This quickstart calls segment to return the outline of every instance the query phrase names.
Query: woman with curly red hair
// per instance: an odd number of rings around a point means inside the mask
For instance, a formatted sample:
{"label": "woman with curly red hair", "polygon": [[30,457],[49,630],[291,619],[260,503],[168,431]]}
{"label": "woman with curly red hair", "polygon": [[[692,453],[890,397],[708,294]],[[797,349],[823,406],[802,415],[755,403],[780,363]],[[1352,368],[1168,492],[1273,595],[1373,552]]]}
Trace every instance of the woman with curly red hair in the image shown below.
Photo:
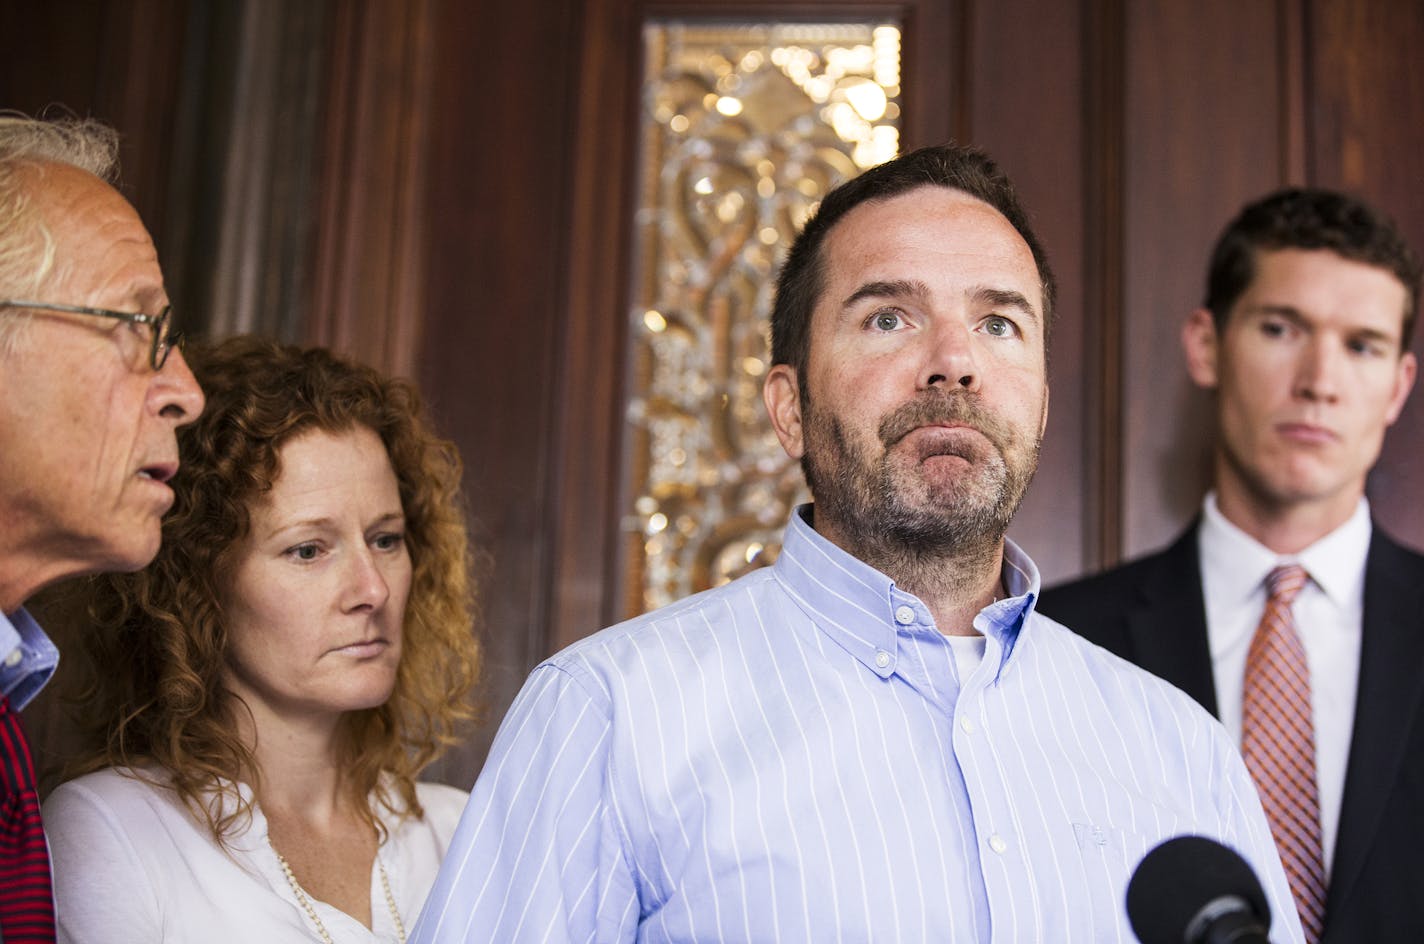
{"label": "woman with curly red hair", "polygon": [[416,782],[416,775],[455,739],[480,662],[472,626],[473,594],[457,454],[428,430],[412,387],[326,353],[238,337],[189,357],[209,400],[206,412],[180,435],[181,465],[158,559],[143,572],[91,578],[87,591],[90,626],[79,637],[87,675],[83,702],[96,747],[85,775],[60,786],[46,802],[62,940],[78,942],[241,941],[405,941],[465,802],[462,790]]}

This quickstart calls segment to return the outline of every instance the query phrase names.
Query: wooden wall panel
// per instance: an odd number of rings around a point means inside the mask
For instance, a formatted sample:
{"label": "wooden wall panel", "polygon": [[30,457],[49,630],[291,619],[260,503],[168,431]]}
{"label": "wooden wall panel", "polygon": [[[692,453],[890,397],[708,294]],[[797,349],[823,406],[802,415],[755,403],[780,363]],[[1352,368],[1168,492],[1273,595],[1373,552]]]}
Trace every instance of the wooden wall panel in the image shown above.
{"label": "wooden wall panel", "polygon": [[315,320],[312,302],[312,244],[319,190],[340,190],[341,179],[319,176],[317,156],[323,149],[332,28],[331,3],[309,2],[290,8],[273,0],[256,1],[203,9],[202,26],[192,36],[216,61],[191,61],[184,82],[196,85],[198,103],[188,97],[188,134],[206,150],[208,159],[195,161],[189,169],[202,196],[181,209],[190,234],[211,246],[210,255],[189,254],[169,278],[178,278],[183,310],[201,314],[203,331],[214,340],[239,333],[259,333],[295,343],[303,339],[308,320]]}
{"label": "wooden wall panel", "polygon": [[109,122],[121,131],[121,191],[132,201],[147,224],[162,255],[167,248],[162,227],[168,195],[168,182],[188,0],[106,0],[99,2],[28,3],[11,0],[0,2],[0,35],[6,38],[6,54],[0,58],[0,107],[36,115],[51,107]]}
{"label": "wooden wall panel", "polygon": [[1132,557],[1167,542],[1195,513],[1209,477],[1209,400],[1192,386],[1186,374],[1178,336],[1183,319],[1202,299],[1208,253],[1221,228],[1245,201],[1281,184],[1282,148],[1280,11],[1275,5],[1224,0],[1138,0],[1126,6],[1125,49],[1122,271],[1124,275],[1122,492],[1122,551]]}
{"label": "wooden wall panel", "polygon": [[[53,101],[112,120],[125,134],[126,180],[183,298],[204,299],[219,276],[253,260],[225,257],[216,238],[234,141],[261,133],[235,109],[222,77],[259,58],[226,28],[254,10],[292,29],[331,14],[320,133],[277,161],[296,180],[302,160],[321,170],[309,246],[322,316],[303,329],[417,378],[441,427],[461,448],[477,541],[490,558],[483,584],[488,721],[437,775],[468,785],[510,700],[535,661],[614,618],[627,234],[639,83],[641,18],[680,11],[795,17],[892,11],[905,21],[905,146],[958,138],[985,146],[1018,182],[1060,276],[1060,300],[1051,361],[1052,408],[1040,471],[1013,531],[1053,580],[1163,543],[1195,512],[1206,477],[1208,400],[1187,382],[1177,335],[1182,318],[1199,301],[1209,245],[1240,204],[1284,182],[1306,181],[1358,190],[1400,218],[1417,245],[1424,245],[1424,73],[1413,61],[1424,44],[1424,6],[1410,0],[1273,0],[997,0],[550,0],[514,6],[452,0],[309,5],[284,24],[275,0],[216,6],[179,0],[33,3],[0,0],[0,34],[23,38],[0,65],[0,106],[34,110]],[[1378,507],[1404,539],[1424,545],[1423,473],[1424,407],[1417,395],[1389,442],[1371,491]],[[287,268],[255,273],[259,282],[297,278]]]}
{"label": "wooden wall panel", "polygon": [[578,74],[580,3],[564,0],[537,4],[443,3],[435,13],[436,56],[428,160],[425,326],[417,373],[443,431],[457,442],[466,464],[465,483],[478,543],[489,555],[490,565],[482,586],[489,722],[443,770],[453,783],[471,783],[497,722],[531,665],[545,654],[552,525],[549,503],[552,432],[556,425],[558,377],[567,330],[564,314],[570,161],[571,96]]}
{"label": "wooden wall panel", "polygon": [[616,619],[616,562],[619,556],[621,424],[631,219],[626,211],[633,197],[638,150],[635,134],[642,72],[640,18],[634,5],[622,0],[591,0],[585,5],[579,71],[601,79],[577,84],[570,146],[573,156],[570,203],[565,219],[567,281],[564,307],[567,317],[555,381],[556,411],[551,466],[548,497],[553,515],[549,557],[547,626],[542,642],[548,655]]}
{"label": "wooden wall panel", "polygon": [[435,39],[432,0],[410,0],[400,3],[336,4],[331,17],[332,53],[327,94],[321,113],[324,119],[319,220],[315,230],[316,275],[303,341],[340,350],[397,376],[413,376],[425,311],[426,171]]}
{"label": "wooden wall panel", "polygon": [[[51,4],[0,2],[0,34],[8,38],[25,37],[22,42],[9,41],[6,56],[0,58],[0,101],[5,108],[21,110],[32,115],[52,105],[61,105],[81,115],[94,115],[105,46],[101,39],[105,8],[98,4]],[[26,49],[41,52],[40,56],[24,55]]]}
{"label": "wooden wall panel", "polygon": [[[1417,61],[1424,46],[1424,4],[1399,0],[1361,0],[1346,4],[1318,0],[1309,6],[1308,156],[1313,182],[1358,193],[1395,218],[1417,251],[1424,252],[1424,70]],[[1369,493],[1375,511],[1393,535],[1419,548],[1424,545],[1424,391],[1417,387],[1399,421],[1388,434],[1382,459],[1371,478]],[[1416,336],[1415,352],[1422,350]]]}

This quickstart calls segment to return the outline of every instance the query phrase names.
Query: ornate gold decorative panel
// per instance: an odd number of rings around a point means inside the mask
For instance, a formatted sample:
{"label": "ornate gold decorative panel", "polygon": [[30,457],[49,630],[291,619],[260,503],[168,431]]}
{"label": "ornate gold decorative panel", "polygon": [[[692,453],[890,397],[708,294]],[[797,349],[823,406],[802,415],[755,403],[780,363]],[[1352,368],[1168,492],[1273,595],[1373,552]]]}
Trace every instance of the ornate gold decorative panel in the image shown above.
{"label": "ornate gold decorative panel", "polygon": [[828,190],[864,169],[896,155],[899,141],[900,29],[889,23],[753,24],[678,21],[649,23],[644,29],[645,73],[632,318],[624,529],[629,534],[625,610],[636,614],[721,583],[773,560],[789,510],[806,496],[799,468],[784,455],[767,420],[760,393],[770,348],[768,320],[776,271],[794,235]]}

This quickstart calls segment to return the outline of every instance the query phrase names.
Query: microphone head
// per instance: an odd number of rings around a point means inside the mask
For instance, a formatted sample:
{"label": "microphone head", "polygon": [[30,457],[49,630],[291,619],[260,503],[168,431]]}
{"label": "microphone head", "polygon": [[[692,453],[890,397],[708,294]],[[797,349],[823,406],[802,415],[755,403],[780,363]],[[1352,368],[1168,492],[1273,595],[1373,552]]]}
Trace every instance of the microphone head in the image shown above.
{"label": "microphone head", "polygon": [[1133,930],[1143,944],[1183,944],[1188,930],[1208,904],[1228,896],[1234,896],[1247,903],[1264,930],[1270,928],[1270,910],[1262,886],[1249,865],[1240,855],[1215,840],[1198,836],[1180,836],[1165,841],[1149,852],[1135,870],[1127,889],[1126,908]]}

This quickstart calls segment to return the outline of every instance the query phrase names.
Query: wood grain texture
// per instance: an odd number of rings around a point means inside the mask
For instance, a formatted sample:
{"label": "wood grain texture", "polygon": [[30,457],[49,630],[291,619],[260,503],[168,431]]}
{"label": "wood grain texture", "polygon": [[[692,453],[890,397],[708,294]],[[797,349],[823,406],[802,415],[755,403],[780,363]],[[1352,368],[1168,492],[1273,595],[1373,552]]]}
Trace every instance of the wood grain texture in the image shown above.
{"label": "wood grain texture", "polygon": [[315,231],[316,270],[304,340],[340,350],[397,376],[413,376],[425,318],[425,247],[427,142],[431,123],[435,26],[432,0],[408,0],[402,3],[336,4],[333,17],[333,54],[328,76],[319,195],[319,222]]}
{"label": "wood grain texture", "polygon": [[[1309,160],[1313,184],[1339,188],[1360,195],[1394,218],[1417,252],[1424,252],[1424,71],[1419,64],[1420,49],[1424,49],[1424,4],[1397,0],[1359,0],[1346,4],[1319,1],[1309,4],[1308,29]],[[1375,513],[1395,537],[1418,548],[1424,543],[1424,418],[1424,394],[1417,386],[1398,421],[1387,435],[1381,460],[1372,474],[1368,490]],[[1414,350],[1421,351],[1417,329]]]}
{"label": "wood grain texture", "polygon": [[[488,722],[445,767],[452,782],[472,782],[496,725],[530,667],[546,654],[554,516],[549,502],[563,350],[568,330],[566,245],[573,150],[571,96],[584,77],[579,68],[580,4],[569,1],[538,4],[446,3],[436,6],[432,122],[429,137],[425,246],[426,314],[417,375],[432,404],[440,428],[458,444],[465,462],[465,483],[477,543],[491,560],[482,588]],[[566,474],[579,474],[583,467],[574,460]]]}
{"label": "wood grain texture", "polygon": [[[1244,202],[1288,181],[1354,189],[1397,217],[1416,245],[1424,245],[1424,73],[1413,61],[1424,44],[1424,5],[1404,0],[1232,2],[1228,0],[854,0],[588,0],[496,5],[491,0],[227,5],[168,0],[42,3],[0,2],[0,35],[19,37],[0,64],[0,105],[33,111],[54,102],[113,121],[123,132],[126,189],[154,233],[175,300],[187,318],[213,319],[214,300],[242,296],[292,312],[264,329],[334,345],[415,379],[430,400],[438,427],[461,447],[476,543],[488,553],[480,631],[487,647],[486,722],[437,773],[454,783],[471,783],[499,720],[532,664],[616,617],[629,242],[641,75],[640,25],[648,16],[701,15],[802,19],[847,15],[890,15],[904,22],[904,146],[957,138],[985,146],[1016,180],[1059,274],[1060,298],[1051,365],[1052,408],[1040,471],[1013,531],[1052,579],[1159,546],[1194,513],[1206,481],[1211,401],[1188,383],[1177,337],[1182,318],[1200,301],[1207,255],[1219,230]],[[1416,395],[1390,437],[1370,489],[1377,510],[1404,541],[1423,545],[1424,409]],[[300,100],[270,94],[260,111],[244,108],[239,82],[265,68]],[[43,743],[63,744],[63,730],[40,703],[26,718]],[[261,223],[228,239],[235,205]],[[311,56],[281,65],[293,43]],[[307,137],[277,138],[306,121]]]}

